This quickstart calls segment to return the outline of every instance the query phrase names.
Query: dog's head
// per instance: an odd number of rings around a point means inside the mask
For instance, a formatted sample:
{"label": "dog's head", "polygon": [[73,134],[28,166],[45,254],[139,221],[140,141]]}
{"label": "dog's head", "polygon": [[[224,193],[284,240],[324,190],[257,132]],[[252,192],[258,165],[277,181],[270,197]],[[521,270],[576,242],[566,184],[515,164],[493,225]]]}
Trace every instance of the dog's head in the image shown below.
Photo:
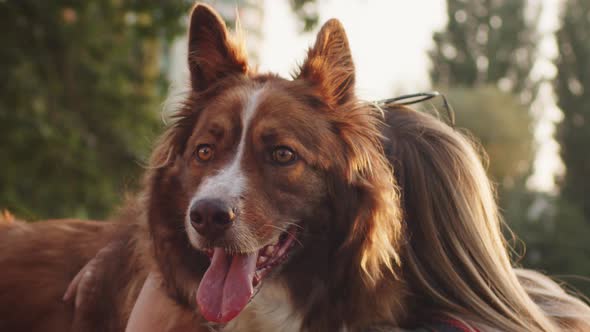
{"label": "dog's head", "polygon": [[191,75],[191,91],[173,126],[167,131],[153,154],[153,170],[148,178],[149,220],[157,261],[170,289],[179,301],[191,305],[197,304],[205,319],[217,322],[227,322],[239,314],[267,279],[279,278],[301,289],[301,297],[311,292],[310,288],[319,281],[337,283],[341,279],[373,286],[385,270],[392,270],[396,257],[396,245],[400,227],[394,184],[390,169],[382,154],[376,119],[369,108],[359,102],[354,95],[354,68],[345,32],[338,21],[332,19],[323,26],[298,73],[291,81],[274,75],[260,75],[250,71],[244,51],[231,40],[222,20],[208,6],[196,5],[190,16],[188,61]]}

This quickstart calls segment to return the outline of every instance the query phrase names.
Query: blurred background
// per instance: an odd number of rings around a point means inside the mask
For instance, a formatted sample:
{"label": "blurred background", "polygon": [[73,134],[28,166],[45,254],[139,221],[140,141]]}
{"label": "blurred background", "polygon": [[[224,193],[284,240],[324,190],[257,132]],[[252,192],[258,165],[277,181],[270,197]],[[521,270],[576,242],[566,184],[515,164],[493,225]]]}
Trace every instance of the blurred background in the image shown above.
{"label": "blurred background", "polygon": [[[251,62],[257,64],[260,70],[289,75],[303,58],[322,22],[332,17],[339,18],[347,29],[356,66],[359,95],[368,101],[432,89],[444,92],[455,109],[457,124],[477,138],[489,155],[489,175],[497,185],[498,197],[505,219],[519,240],[512,241],[519,264],[547,272],[590,296],[590,198],[590,105],[590,0],[416,0],[412,1],[330,0],[219,0],[210,2],[232,27],[238,14],[249,46]],[[0,0],[0,129],[0,207],[28,220],[67,217],[106,219],[125,194],[135,189],[150,147],[188,86],[185,28],[192,1],[136,0],[52,0]],[[435,102],[419,105],[421,110],[435,114],[440,105]]]}

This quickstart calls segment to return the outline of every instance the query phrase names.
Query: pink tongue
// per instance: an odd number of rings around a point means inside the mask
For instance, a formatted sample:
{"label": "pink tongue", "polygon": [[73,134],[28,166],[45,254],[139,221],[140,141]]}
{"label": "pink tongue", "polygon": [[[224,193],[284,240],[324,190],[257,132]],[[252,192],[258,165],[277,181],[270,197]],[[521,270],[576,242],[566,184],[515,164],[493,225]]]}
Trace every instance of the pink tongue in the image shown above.
{"label": "pink tongue", "polygon": [[249,301],[253,293],[253,288],[252,283],[256,267],[257,253],[239,254],[232,256],[227,255],[223,248],[215,248],[211,262],[200,283],[197,293],[197,303],[204,318],[209,321],[223,323],[230,321],[240,313]]}

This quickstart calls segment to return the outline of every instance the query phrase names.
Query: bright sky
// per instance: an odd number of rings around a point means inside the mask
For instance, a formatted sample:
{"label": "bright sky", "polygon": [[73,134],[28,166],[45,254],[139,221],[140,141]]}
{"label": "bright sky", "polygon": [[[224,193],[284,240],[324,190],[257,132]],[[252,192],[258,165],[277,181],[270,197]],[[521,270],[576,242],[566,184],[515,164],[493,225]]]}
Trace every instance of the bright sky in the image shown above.
{"label": "bright sky", "polygon": [[[391,97],[396,95],[427,90],[430,84],[428,75],[429,63],[427,52],[432,46],[432,33],[443,28],[446,23],[446,0],[415,0],[411,1],[375,0],[319,0],[320,23],[332,18],[338,18],[346,29],[357,71],[357,91],[360,97],[369,100]],[[287,1],[264,0],[263,39],[258,47],[259,71],[273,71],[287,77],[303,59],[307,48],[312,45],[319,26],[312,33],[302,34],[298,31],[298,21],[291,12]],[[542,90],[539,99],[530,110],[539,121],[535,134],[539,147],[534,173],[529,182],[530,187],[548,191],[554,190],[554,174],[561,172],[563,167],[558,157],[558,145],[552,138],[556,122],[561,119],[561,114],[555,105],[551,87],[548,83]],[[543,5],[540,25],[541,31],[545,37],[540,46],[542,58],[534,68],[533,74],[551,79],[556,71],[550,61],[556,54],[555,42],[552,37],[552,31],[556,28],[559,0],[535,0]],[[178,62],[181,67],[186,63],[182,54]],[[244,32],[248,40],[248,31]],[[185,67],[179,70],[185,72]]]}
{"label": "bright sky", "polygon": [[[346,29],[357,71],[357,88],[360,96],[367,99],[373,99],[391,97],[395,92],[423,90],[429,87],[427,50],[431,44],[432,31],[444,26],[444,16],[433,13],[444,13],[444,1],[420,0],[406,1],[334,0],[320,2],[320,23],[332,18],[338,18]],[[307,47],[312,44],[319,26],[311,33],[303,35],[298,34],[296,18],[291,14],[287,1],[279,1],[265,0],[264,38],[260,54],[261,69],[276,71],[282,74],[288,74],[303,58]]]}

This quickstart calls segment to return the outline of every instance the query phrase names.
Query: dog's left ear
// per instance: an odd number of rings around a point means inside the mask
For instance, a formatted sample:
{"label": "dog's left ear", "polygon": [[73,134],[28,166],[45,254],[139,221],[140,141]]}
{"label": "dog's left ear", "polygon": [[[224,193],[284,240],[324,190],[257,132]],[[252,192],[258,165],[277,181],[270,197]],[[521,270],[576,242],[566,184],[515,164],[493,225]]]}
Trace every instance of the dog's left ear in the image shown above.
{"label": "dog's left ear", "polygon": [[342,25],[337,19],[331,19],[323,25],[317,36],[315,44],[313,48],[309,49],[307,57],[300,69],[299,75],[296,78],[304,79],[315,85],[329,106],[334,107],[341,105],[350,100],[354,95],[355,71],[347,37]]}
{"label": "dog's left ear", "polygon": [[223,19],[210,7],[204,4],[196,4],[191,12],[188,35],[188,62],[191,75],[191,84],[194,91],[202,91],[223,78],[231,75],[242,74],[246,74],[248,70],[247,58],[245,49],[243,45],[239,45],[234,41],[230,37]]}

